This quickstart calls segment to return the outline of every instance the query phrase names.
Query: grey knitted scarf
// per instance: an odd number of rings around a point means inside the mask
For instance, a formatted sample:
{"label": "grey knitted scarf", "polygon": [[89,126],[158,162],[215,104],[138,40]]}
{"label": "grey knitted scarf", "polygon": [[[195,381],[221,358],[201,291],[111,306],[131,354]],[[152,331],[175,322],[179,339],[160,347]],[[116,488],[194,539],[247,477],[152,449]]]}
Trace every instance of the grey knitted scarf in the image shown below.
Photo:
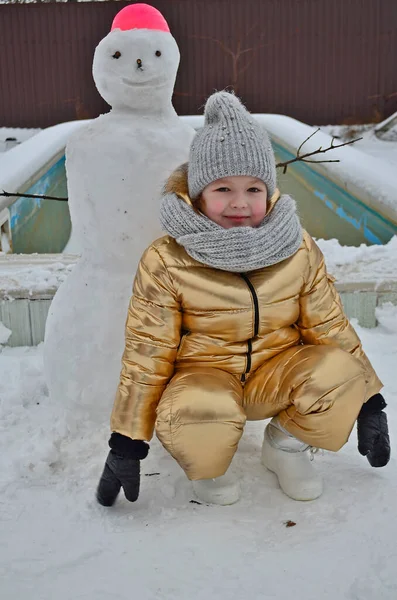
{"label": "grey knitted scarf", "polygon": [[174,193],[170,193],[163,196],[160,212],[160,221],[163,229],[181,245],[191,257],[204,264],[222,270],[236,272],[247,272],[276,264],[292,256],[301,245],[303,234],[299,218],[297,214],[295,201],[289,195],[282,195],[273,208],[258,227],[254,228],[248,226],[226,229],[217,224],[204,215],[196,211]]}

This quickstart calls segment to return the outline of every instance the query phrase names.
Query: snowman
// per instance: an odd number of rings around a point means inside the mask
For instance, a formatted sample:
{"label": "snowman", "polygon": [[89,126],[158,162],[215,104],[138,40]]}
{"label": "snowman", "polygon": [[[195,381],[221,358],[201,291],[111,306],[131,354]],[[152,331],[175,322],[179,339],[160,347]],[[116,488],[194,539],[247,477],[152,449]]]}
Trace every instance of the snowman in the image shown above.
{"label": "snowman", "polygon": [[111,31],[96,47],[93,64],[93,77],[99,92],[112,108],[110,112],[93,120],[70,138],[66,151],[66,163],[70,212],[75,240],[81,250],[81,259],[58,291],[51,305],[46,325],[44,349],[44,367],[51,398],[77,419],[87,418],[102,422],[109,416],[119,378],[124,340],[124,326],[136,267],[144,250],[161,232],[157,221],[162,184],[175,167],[186,161],[194,130],[182,123],[172,105],[171,99],[180,57],[178,47],[164,18],[158,10],[145,4],[125,6],[115,17]]}

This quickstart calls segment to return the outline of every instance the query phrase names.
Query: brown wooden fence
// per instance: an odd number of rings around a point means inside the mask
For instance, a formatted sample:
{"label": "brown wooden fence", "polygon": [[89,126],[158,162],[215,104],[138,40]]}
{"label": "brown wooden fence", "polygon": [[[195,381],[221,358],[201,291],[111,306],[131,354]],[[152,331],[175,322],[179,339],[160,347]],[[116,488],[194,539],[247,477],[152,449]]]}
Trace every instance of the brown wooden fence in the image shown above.
{"label": "brown wooden fence", "polygon": [[[147,0],[164,14],[181,50],[181,63],[175,88],[174,105],[179,114],[198,114],[205,99],[213,90],[233,86],[251,111],[283,113],[313,124],[363,122],[379,120],[397,110],[397,0]],[[0,4],[0,126],[44,127],[63,121],[96,116],[108,109],[96,90],[91,73],[93,52],[100,39],[108,33],[114,15],[129,2],[83,2],[79,3]]]}

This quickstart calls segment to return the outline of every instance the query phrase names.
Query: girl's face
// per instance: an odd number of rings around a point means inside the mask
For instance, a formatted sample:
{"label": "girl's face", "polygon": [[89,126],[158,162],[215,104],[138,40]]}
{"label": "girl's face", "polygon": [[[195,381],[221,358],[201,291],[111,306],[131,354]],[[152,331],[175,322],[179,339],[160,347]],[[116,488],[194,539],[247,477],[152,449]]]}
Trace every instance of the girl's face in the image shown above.
{"label": "girl's face", "polygon": [[198,207],[208,218],[226,229],[239,226],[244,226],[257,227],[262,221],[266,214],[267,204],[267,189],[265,183],[261,180],[257,178],[248,176],[230,176],[215,181],[208,185],[203,191],[199,202]]}

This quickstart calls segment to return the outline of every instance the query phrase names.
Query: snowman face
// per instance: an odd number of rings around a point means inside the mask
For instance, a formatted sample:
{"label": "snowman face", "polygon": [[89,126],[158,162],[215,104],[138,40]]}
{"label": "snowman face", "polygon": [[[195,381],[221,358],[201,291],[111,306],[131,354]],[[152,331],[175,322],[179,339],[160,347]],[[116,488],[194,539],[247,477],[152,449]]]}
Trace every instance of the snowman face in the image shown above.
{"label": "snowman face", "polygon": [[95,51],[93,66],[93,76],[98,90],[101,95],[113,108],[118,107],[139,108],[139,100],[147,101],[148,94],[163,89],[169,97],[174,85],[180,57],[176,42],[170,33],[150,30],[136,30],[127,31],[115,30],[109,33],[98,45]]}

